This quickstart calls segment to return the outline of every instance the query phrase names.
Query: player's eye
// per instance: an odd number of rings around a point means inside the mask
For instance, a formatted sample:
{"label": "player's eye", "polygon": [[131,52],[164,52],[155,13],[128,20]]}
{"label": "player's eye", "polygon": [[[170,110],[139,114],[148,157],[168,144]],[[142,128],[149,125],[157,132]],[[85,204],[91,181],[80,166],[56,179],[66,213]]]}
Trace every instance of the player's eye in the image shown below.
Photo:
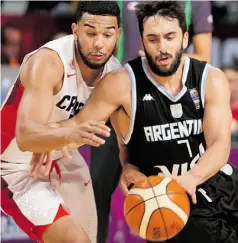
{"label": "player's eye", "polygon": [[113,35],[109,33],[107,33],[103,35],[107,38],[109,38]]}
{"label": "player's eye", "polygon": [[91,37],[97,36],[96,35],[96,34],[92,32],[87,32],[87,35]]}
{"label": "player's eye", "polygon": [[169,36],[166,38],[168,41],[172,41],[174,38],[174,36]]}

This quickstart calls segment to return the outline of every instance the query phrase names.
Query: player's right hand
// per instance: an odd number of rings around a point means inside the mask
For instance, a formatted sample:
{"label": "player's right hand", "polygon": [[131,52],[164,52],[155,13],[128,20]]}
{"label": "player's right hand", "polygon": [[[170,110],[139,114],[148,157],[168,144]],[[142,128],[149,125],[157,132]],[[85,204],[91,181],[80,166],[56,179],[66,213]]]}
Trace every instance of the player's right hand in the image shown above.
{"label": "player's right hand", "polygon": [[137,182],[142,179],[143,179],[147,177],[139,171],[137,167],[131,164],[127,163],[123,168],[122,173],[120,179],[119,185],[124,194],[127,195],[129,191],[129,187]]}
{"label": "player's right hand", "polygon": [[72,143],[74,143],[78,145],[78,147],[85,144],[90,145],[95,147],[99,147],[99,146],[104,144],[106,140],[96,135],[100,135],[104,137],[109,137],[111,129],[107,126],[106,126],[104,121],[102,122],[90,121],[86,121],[76,126],[70,136],[71,140],[72,138]]}
{"label": "player's right hand", "polygon": [[[70,131],[72,132],[69,135],[72,141],[72,143],[67,146],[60,148],[62,152],[64,158],[68,159],[72,158],[67,149],[76,149],[81,146],[85,144],[97,147],[105,143],[105,140],[96,135],[100,135],[106,137],[110,137],[110,128],[104,124],[106,123],[104,122],[87,121],[77,125],[73,126]],[[35,178],[39,176],[41,167],[44,163],[45,169],[45,175],[48,175],[52,166],[54,150],[43,153],[33,153],[33,155],[30,164],[30,175]],[[61,126],[56,123],[52,123],[48,125],[55,128]]]}

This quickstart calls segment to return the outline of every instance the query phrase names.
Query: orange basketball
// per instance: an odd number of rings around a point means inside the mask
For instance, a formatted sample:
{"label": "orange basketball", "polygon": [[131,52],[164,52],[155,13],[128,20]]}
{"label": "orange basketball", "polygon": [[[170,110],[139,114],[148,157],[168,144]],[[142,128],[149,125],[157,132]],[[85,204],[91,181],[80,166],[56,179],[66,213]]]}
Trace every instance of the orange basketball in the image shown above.
{"label": "orange basketball", "polygon": [[124,213],[127,223],[132,230],[141,237],[150,241],[164,241],[170,239],[179,233],[183,228],[187,222],[190,212],[190,205],[188,197],[185,190],[175,181],[168,177],[156,176],[151,176],[138,182],[131,188],[124,202]]}

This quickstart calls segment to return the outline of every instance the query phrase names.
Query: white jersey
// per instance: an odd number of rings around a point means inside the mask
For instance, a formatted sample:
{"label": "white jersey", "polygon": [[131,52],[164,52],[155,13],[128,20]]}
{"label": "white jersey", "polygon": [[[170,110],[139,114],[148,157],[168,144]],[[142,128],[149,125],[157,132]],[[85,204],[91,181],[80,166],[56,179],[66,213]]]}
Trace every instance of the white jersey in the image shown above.
{"label": "white jersey", "polygon": [[[51,116],[50,117],[49,122],[55,122],[71,118],[80,110],[90,97],[93,87],[88,87],[84,81],[78,68],[77,62],[74,61],[74,39],[72,34],[67,36],[47,43],[45,45],[34,51],[26,55],[23,61],[24,64],[29,58],[31,56],[41,48],[48,48],[54,50],[58,54],[62,61],[64,68],[64,77],[62,89],[54,96],[54,104]],[[32,154],[31,152],[21,152],[17,146],[15,134],[15,128],[18,106],[24,89],[18,76],[16,81],[12,86],[3,104],[2,111],[2,129],[1,133],[2,139],[1,159],[10,163],[29,164]],[[112,56],[105,65],[102,76],[111,71],[120,68],[120,64],[116,58]],[[61,152],[59,151],[54,156],[54,160],[62,156]]]}

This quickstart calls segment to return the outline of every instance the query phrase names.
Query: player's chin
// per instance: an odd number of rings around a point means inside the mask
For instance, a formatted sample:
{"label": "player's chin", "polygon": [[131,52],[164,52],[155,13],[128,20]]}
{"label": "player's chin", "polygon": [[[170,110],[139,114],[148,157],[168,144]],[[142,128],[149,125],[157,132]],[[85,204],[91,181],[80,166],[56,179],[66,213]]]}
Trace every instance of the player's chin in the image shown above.
{"label": "player's chin", "polygon": [[172,62],[169,62],[165,64],[157,63],[157,68],[162,71],[166,71],[165,72],[171,69],[172,65]]}
{"label": "player's chin", "polygon": [[158,70],[160,70],[160,72],[165,74],[170,71],[171,67],[170,65],[166,66],[157,66]]}
{"label": "player's chin", "polygon": [[102,60],[104,61],[90,61],[90,66],[89,64],[90,68],[94,69],[98,69],[102,67],[106,64],[107,60]]}

